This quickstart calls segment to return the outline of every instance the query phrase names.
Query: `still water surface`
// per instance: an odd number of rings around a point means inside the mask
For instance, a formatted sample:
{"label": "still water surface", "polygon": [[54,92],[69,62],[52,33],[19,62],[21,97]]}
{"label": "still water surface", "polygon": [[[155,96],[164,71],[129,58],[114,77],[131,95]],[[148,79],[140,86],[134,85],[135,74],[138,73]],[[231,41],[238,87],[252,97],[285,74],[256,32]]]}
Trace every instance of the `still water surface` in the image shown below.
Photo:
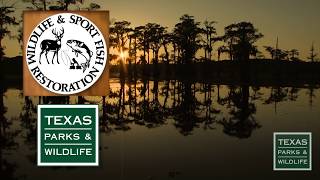
{"label": "still water surface", "polygon": [[[110,94],[107,98],[97,97],[44,98],[34,97],[23,97],[21,90],[8,87],[3,90],[1,113],[0,175],[1,179],[131,179],[228,179],[232,178],[261,179],[291,178],[296,179],[318,179],[320,175],[319,143],[320,127],[320,91],[318,86],[292,87],[256,87],[244,85],[240,86],[221,85],[172,81],[151,81],[121,82],[117,79],[111,79],[110,84]],[[100,110],[100,167],[94,168],[64,168],[36,167],[36,107],[38,103],[55,104],[60,103],[81,104],[86,103],[99,104]],[[273,132],[281,131],[307,131],[313,133],[313,172],[272,172],[273,155],[272,148]]]}

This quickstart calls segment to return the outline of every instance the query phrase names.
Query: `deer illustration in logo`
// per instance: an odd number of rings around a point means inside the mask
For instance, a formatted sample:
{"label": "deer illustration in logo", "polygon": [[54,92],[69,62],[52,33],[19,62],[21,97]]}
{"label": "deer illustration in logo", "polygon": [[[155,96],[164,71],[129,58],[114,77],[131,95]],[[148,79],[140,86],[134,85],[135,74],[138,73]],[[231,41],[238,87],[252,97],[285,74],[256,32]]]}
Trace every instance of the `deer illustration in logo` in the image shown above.
{"label": "deer illustration in logo", "polygon": [[46,39],[42,41],[40,46],[41,50],[40,56],[39,58],[39,62],[41,65],[41,57],[45,52],[45,56],[48,64],[50,64],[50,63],[47,56],[49,52],[53,52],[54,53],[52,59],[52,64],[54,64],[54,60],[56,56],[57,62],[59,64],[60,64],[59,62],[58,53],[61,47],[61,40],[63,36],[64,32],[64,28],[63,28],[59,31],[61,32],[57,32],[55,28],[54,30],[53,28],[52,33],[55,36],[56,40],[54,40]]}

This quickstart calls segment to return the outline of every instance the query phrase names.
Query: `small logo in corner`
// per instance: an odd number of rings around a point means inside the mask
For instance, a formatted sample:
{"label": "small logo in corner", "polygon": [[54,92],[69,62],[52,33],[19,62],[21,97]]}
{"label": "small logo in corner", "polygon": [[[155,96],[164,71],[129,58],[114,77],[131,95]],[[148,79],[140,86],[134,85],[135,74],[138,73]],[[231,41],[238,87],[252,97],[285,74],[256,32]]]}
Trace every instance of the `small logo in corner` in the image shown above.
{"label": "small logo in corner", "polygon": [[273,148],[274,148],[273,153],[274,157],[273,162],[273,170],[278,171],[312,171],[312,133],[308,132],[274,132],[273,143],[274,143]]}

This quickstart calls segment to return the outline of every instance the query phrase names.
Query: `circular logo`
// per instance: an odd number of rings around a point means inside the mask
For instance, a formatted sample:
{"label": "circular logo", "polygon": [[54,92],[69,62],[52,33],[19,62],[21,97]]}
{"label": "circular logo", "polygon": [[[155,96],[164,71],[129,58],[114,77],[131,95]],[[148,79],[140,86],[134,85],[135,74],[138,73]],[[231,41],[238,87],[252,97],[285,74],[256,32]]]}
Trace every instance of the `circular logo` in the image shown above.
{"label": "circular logo", "polygon": [[108,54],[105,41],[103,35],[97,26],[87,18],[77,14],[71,13],[61,13],[50,16],[40,23],[32,32],[28,40],[26,47],[26,57],[27,65],[33,77],[41,86],[50,91],[59,94],[69,95],[81,92],[92,86],[99,78],[103,72],[107,62],[107,54]]}

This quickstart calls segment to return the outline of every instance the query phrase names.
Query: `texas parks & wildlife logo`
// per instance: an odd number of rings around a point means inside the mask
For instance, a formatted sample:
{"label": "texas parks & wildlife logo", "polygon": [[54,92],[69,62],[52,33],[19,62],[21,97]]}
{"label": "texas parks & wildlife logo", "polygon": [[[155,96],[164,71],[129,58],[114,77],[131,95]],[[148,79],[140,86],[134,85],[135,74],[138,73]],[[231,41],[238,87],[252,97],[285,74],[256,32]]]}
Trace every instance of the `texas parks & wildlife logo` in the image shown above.
{"label": "texas parks & wildlife logo", "polygon": [[28,69],[35,80],[44,88],[54,93],[65,95],[69,95],[79,93],[91,87],[99,78],[103,72],[107,62],[107,47],[103,35],[97,26],[91,21],[85,17],[74,13],[59,13],[48,17],[35,27],[29,37],[26,46],[25,52]]}

